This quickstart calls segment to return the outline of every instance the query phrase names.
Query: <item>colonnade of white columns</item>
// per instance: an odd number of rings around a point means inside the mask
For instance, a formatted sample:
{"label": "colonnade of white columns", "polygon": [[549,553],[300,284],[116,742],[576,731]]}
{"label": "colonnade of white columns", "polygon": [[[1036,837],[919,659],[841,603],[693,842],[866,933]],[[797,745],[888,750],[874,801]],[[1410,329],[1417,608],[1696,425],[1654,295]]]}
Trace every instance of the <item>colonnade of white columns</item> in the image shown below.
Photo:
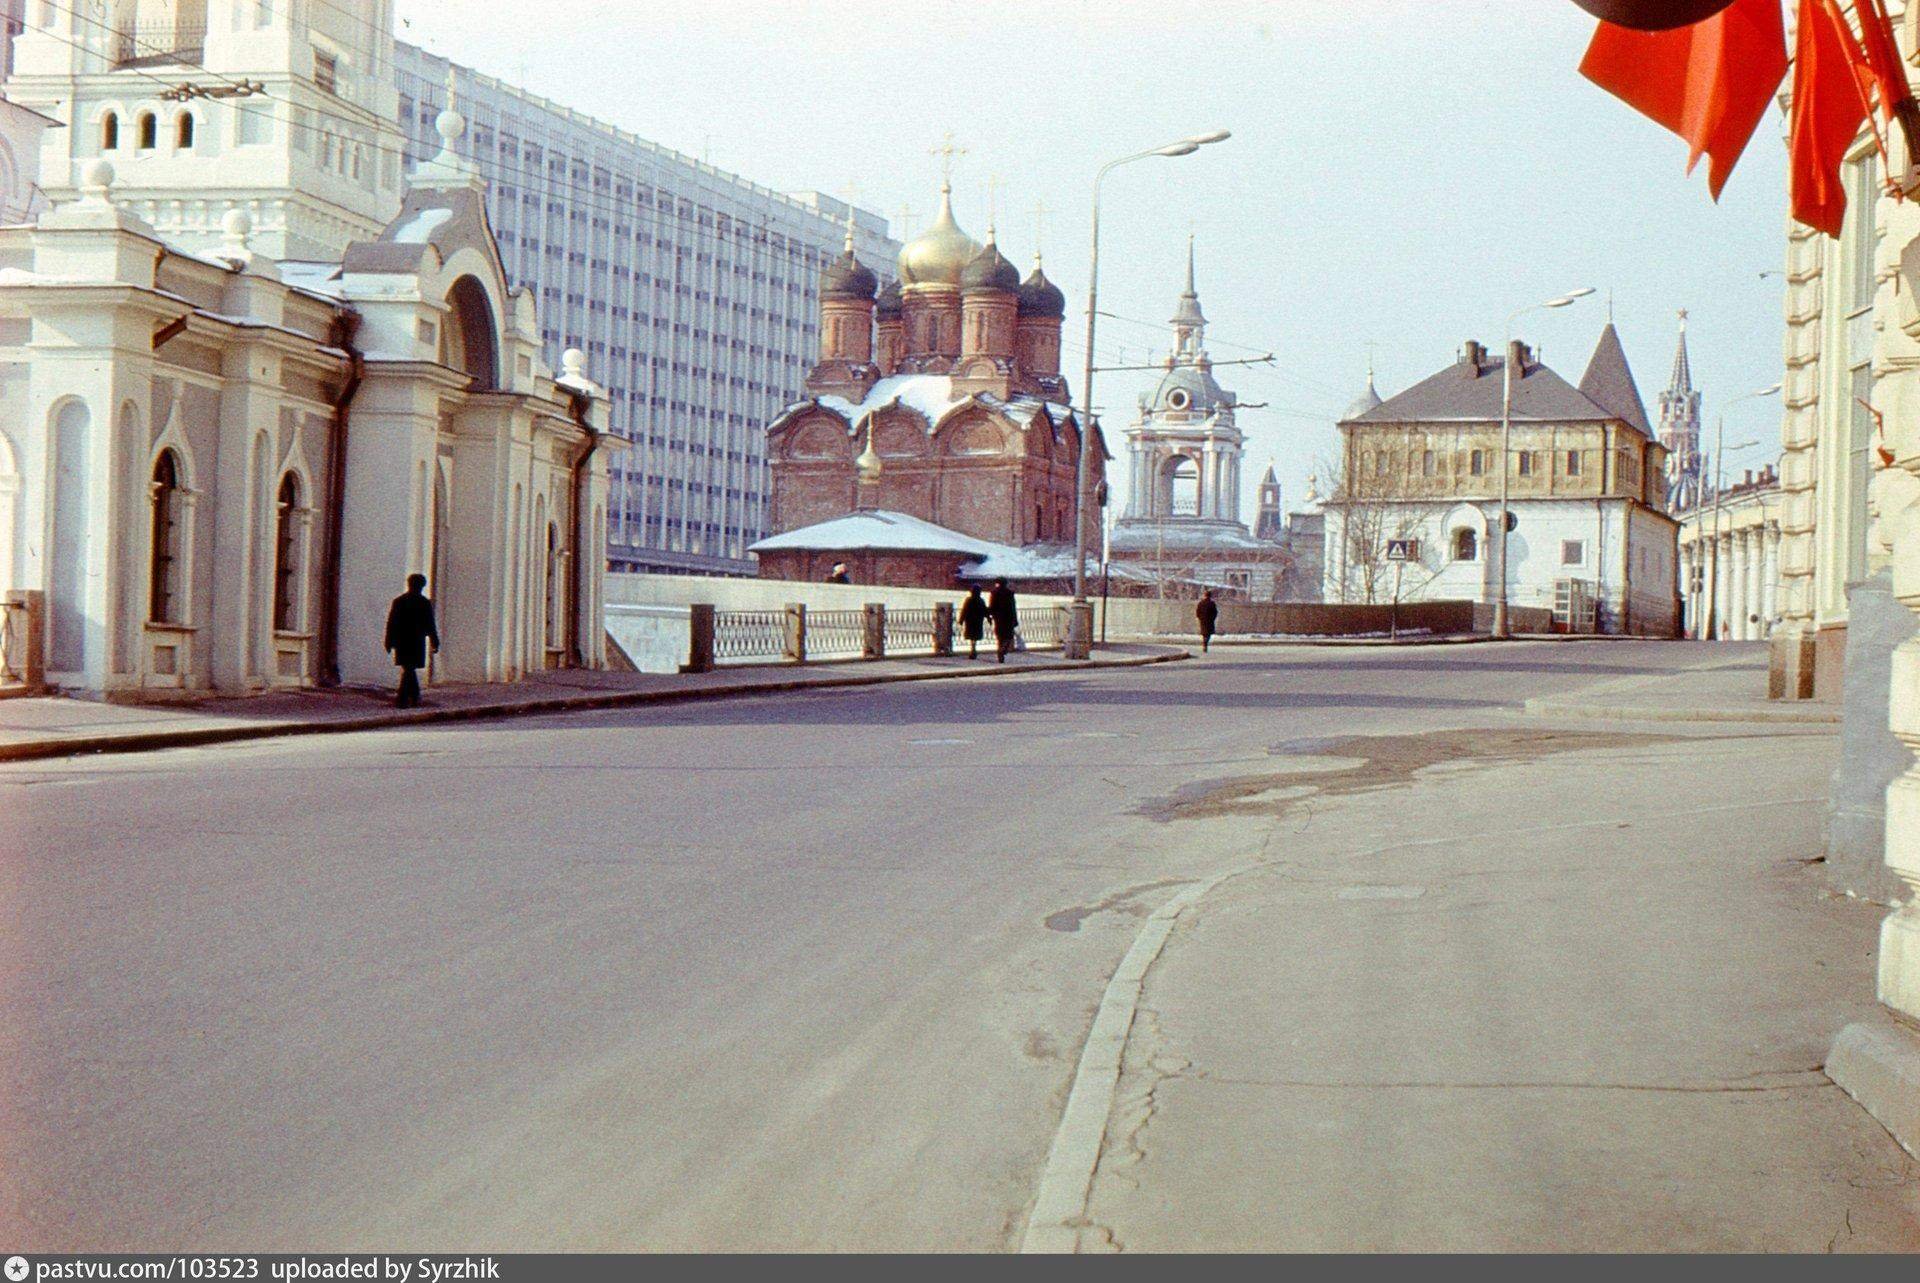
{"label": "colonnade of white columns", "polygon": [[[1719,640],[1762,640],[1768,637],[1779,610],[1778,591],[1781,532],[1777,523],[1769,523],[1723,531],[1682,547],[1680,563],[1688,636],[1703,639],[1711,633]],[[1707,621],[1710,609],[1714,617],[1711,631]]]}

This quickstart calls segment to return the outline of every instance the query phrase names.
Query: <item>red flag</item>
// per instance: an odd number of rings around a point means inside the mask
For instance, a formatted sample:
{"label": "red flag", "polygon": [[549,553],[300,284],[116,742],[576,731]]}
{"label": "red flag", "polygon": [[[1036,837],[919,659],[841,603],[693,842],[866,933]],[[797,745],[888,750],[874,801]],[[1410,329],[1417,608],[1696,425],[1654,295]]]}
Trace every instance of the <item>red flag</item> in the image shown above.
{"label": "red flag", "polygon": [[1835,0],[1800,0],[1789,142],[1791,211],[1795,220],[1837,238],[1841,233],[1847,200],[1839,170],[1868,116],[1866,60]]}
{"label": "red flag", "polygon": [[1788,69],[1780,0],[1735,0],[1729,7],[1693,25],[1660,31],[1638,31],[1602,21],[1580,67],[1581,74],[1689,142],[1689,173],[1702,155],[1710,156],[1709,189],[1716,200]]}
{"label": "red flag", "polygon": [[1861,42],[1866,65],[1879,93],[1879,108],[1883,121],[1890,123],[1898,106],[1911,97],[1907,74],[1892,36],[1890,22],[1880,0],[1854,0],[1861,27]]}

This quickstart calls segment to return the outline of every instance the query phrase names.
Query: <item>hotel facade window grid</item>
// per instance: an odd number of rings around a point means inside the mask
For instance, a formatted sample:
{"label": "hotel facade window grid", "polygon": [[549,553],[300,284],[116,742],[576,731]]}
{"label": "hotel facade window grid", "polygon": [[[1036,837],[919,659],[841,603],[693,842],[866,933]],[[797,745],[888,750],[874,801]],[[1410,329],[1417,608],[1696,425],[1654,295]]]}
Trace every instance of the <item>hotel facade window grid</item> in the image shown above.
{"label": "hotel facade window grid", "polygon": [[[770,480],[762,426],[799,397],[817,345],[817,281],[821,265],[841,251],[847,206],[822,195],[786,196],[665,149],[493,78],[455,67],[455,107],[469,122],[460,147],[489,181],[488,207],[509,278],[537,292],[549,360],[569,346],[583,349],[610,390],[611,430],[634,444],[613,463],[607,534],[611,569],[749,575],[757,571],[745,548],[768,533]],[[401,128],[416,161],[438,148],[433,121],[445,104],[448,62],[402,42],[395,50]],[[856,250],[877,271],[890,275],[898,248],[879,217],[855,212]]]}

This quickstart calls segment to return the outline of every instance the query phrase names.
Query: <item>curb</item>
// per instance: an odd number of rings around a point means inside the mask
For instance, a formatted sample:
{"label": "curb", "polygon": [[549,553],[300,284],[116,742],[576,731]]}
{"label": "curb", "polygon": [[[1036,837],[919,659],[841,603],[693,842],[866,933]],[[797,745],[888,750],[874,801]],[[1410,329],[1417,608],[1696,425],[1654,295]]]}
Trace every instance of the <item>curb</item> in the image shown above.
{"label": "curb", "polygon": [[1667,722],[1721,722],[1756,724],[1839,725],[1843,719],[1838,711],[1771,708],[1748,710],[1695,707],[1642,707],[1564,702],[1550,698],[1534,698],[1526,701],[1523,707],[1524,714],[1536,716],[1555,716],[1609,720]]}
{"label": "curb", "polygon": [[0,764],[74,756],[142,752],[168,748],[383,729],[401,726],[492,720],[575,711],[592,711],[647,705],[685,703],[727,698],[927,681],[988,678],[1139,667],[1193,658],[1185,650],[1123,659],[1067,661],[1043,669],[994,667],[985,669],[785,679],[749,686],[716,686],[699,689],[612,692],[467,707],[395,711],[320,721],[267,723],[91,736],[0,746]]}
{"label": "curb", "polygon": [[[1293,638],[1282,636],[1267,638],[1244,637],[1240,638],[1215,636],[1212,645],[1223,647],[1284,647],[1373,648],[1464,645],[1493,642],[1492,638],[1482,635],[1465,635],[1425,636],[1395,640],[1384,638]],[[1165,635],[1161,644],[1198,645],[1198,636]],[[1527,637],[1511,640],[1532,640]]]}

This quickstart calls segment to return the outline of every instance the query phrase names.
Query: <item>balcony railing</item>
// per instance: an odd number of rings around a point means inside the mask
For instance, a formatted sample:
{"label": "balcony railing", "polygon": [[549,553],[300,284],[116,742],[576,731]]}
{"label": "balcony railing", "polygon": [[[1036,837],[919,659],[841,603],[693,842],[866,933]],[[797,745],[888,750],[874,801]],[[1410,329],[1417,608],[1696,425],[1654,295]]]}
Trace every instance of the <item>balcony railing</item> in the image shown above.
{"label": "balcony railing", "polygon": [[115,67],[167,65],[200,65],[204,56],[206,25],[168,22],[139,24],[112,32],[109,39],[111,59]]}

